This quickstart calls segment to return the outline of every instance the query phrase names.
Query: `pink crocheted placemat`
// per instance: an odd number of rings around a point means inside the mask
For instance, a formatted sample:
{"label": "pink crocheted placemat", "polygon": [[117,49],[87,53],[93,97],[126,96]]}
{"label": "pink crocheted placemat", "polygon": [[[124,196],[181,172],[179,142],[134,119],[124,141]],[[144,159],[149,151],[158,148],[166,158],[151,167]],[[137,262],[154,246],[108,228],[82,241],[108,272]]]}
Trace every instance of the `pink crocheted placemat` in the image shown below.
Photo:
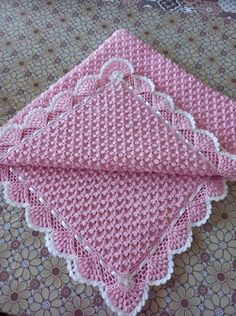
{"label": "pink crocheted placemat", "polygon": [[5,194],[9,202],[26,208],[26,216],[29,226],[45,232],[47,245],[51,253],[67,258],[69,274],[77,281],[98,285],[107,304],[120,315],[137,315],[147,298],[149,285],[161,285],[169,279],[173,269],[173,255],[186,250],[191,242],[191,227],[203,224],[211,213],[211,201],[222,199],[226,193],[226,180],[236,179],[235,103],[229,99],[212,90],[126,31],[121,30],[116,32],[88,58],[19,113],[2,128],[0,134],[0,177],[5,186]]}

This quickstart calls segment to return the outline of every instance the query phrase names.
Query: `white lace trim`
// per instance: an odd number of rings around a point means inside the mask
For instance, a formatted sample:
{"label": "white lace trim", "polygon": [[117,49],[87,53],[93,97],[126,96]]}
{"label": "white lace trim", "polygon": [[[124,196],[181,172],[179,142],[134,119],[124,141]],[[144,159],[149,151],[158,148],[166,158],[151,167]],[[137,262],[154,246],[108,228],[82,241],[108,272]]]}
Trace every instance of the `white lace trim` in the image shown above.
{"label": "white lace trim", "polygon": [[209,218],[211,214],[212,208],[211,201],[219,201],[225,198],[228,191],[228,187],[225,179],[222,179],[224,189],[222,196],[212,197],[206,197],[207,211],[205,217],[201,220],[193,224],[189,223],[188,230],[188,237],[186,242],[184,246],[175,250],[171,250],[168,255],[168,271],[165,277],[156,281],[148,282],[144,289],[144,292],[141,300],[134,310],[130,313],[125,313],[120,310],[115,306],[111,302],[106,292],[106,284],[92,280],[87,279],[83,277],[77,269],[77,265],[73,266],[73,263],[76,263],[78,259],[77,259],[76,255],[70,255],[63,253],[59,252],[56,248],[52,237],[53,235],[53,228],[43,228],[35,225],[31,223],[30,218],[30,204],[26,203],[22,203],[16,202],[10,199],[8,195],[8,181],[2,182],[4,189],[4,196],[6,201],[11,205],[18,207],[25,207],[25,212],[26,220],[29,227],[35,230],[45,233],[45,242],[47,247],[49,251],[52,255],[57,256],[64,258],[67,262],[67,267],[70,276],[76,281],[90,285],[94,286],[98,286],[104,300],[111,308],[115,312],[120,316],[136,316],[138,312],[140,312],[146,301],[148,297],[149,287],[154,285],[159,286],[166,283],[171,277],[173,270],[174,265],[173,260],[175,254],[180,254],[186,251],[190,246],[192,242],[192,228],[196,226],[200,226],[204,224]]}
{"label": "white lace trim", "polygon": [[[78,81],[74,89],[74,90],[69,89],[59,92],[58,94],[54,95],[51,102],[47,108],[37,108],[30,111],[25,117],[23,123],[19,124],[6,125],[5,127],[0,128],[0,140],[7,131],[13,129],[24,130],[27,126],[29,119],[36,113],[50,113],[55,109],[57,100],[61,97],[68,94],[72,96],[76,96],[85,82],[93,82],[95,83],[103,79],[104,74],[110,65],[117,63],[120,65],[124,65],[129,70],[129,75],[146,83],[149,87],[149,91],[154,95],[162,96],[168,103],[170,111],[174,114],[178,114],[186,118],[190,122],[192,131],[195,133],[207,136],[212,142],[214,144],[215,152],[232,160],[236,161],[236,154],[232,154],[223,149],[220,145],[219,141],[215,135],[207,130],[199,129],[196,126],[195,120],[191,114],[187,112],[177,108],[172,97],[166,93],[155,90],[155,86],[152,80],[144,76],[135,75],[133,65],[126,59],[114,57],[105,62],[101,68],[99,74],[95,75],[89,75],[84,77]],[[50,125],[62,119],[62,118],[80,107],[92,97],[87,95],[80,103],[75,105],[71,110],[63,112],[60,116],[54,119],[45,126],[39,128],[33,133],[16,144],[13,144],[3,156],[7,155],[20,145],[20,143],[32,138]],[[115,84],[116,83],[122,81],[126,83],[124,79],[125,74],[118,68],[111,72],[108,79]],[[187,140],[180,132],[176,131],[175,132],[187,145],[194,146],[191,142]],[[161,117],[166,124],[170,125],[171,123],[163,118],[160,112],[156,110],[155,113]],[[146,101],[139,93],[137,97],[142,99],[148,107],[152,106]],[[199,151],[199,153],[204,159],[208,159],[204,154]],[[102,86],[95,91],[97,92],[102,91]],[[211,162],[210,162],[213,168],[217,167]],[[131,85],[129,88],[132,90],[134,89]],[[117,72],[119,73],[117,77]]]}
{"label": "white lace trim", "polygon": [[[190,122],[192,131],[195,133],[204,135],[208,137],[212,142],[214,145],[215,151],[219,154],[223,156],[225,156],[233,160],[236,160],[236,155],[232,154],[225,150],[221,147],[218,139],[213,133],[203,129],[200,129],[196,127],[196,123],[192,115],[189,113],[176,107],[173,98],[169,95],[163,92],[157,91],[155,89],[154,83],[148,78],[144,76],[134,76],[136,75],[132,76],[140,79],[146,82],[150,87],[150,92],[154,95],[158,95],[164,97],[167,102],[168,102],[170,110],[173,114],[179,114],[184,117]],[[151,105],[139,94],[138,93],[138,97],[144,101],[145,105],[147,105],[150,109]],[[155,111],[156,114],[159,115],[158,114],[162,117],[161,113],[159,111]],[[166,124],[170,124],[168,120],[163,119],[163,120]],[[130,89],[133,90],[133,86],[129,86]],[[190,143],[192,142],[184,140],[189,144],[192,144]],[[181,135],[183,140],[185,137]],[[180,133],[175,132],[179,135]]]}
{"label": "white lace trim", "polygon": [[[21,203],[12,201],[7,194],[8,181],[3,182],[4,186],[4,193],[6,201],[10,204],[19,207],[24,207],[26,210],[26,219],[28,224],[31,228],[45,233],[45,238],[46,244],[50,252],[54,255],[62,257],[66,259],[69,272],[72,278],[80,282],[90,284],[94,286],[98,286],[105,301],[112,309],[115,312],[120,316],[135,316],[141,309],[148,297],[149,285],[154,285],[158,286],[167,282],[170,278],[173,271],[173,258],[175,254],[179,254],[185,251],[191,245],[192,239],[192,227],[204,224],[210,216],[212,207],[211,204],[212,201],[218,201],[226,197],[227,191],[226,179],[222,179],[224,186],[224,191],[221,196],[213,197],[206,197],[207,210],[206,215],[203,219],[193,224],[189,223],[188,231],[189,231],[187,240],[184,246],[169,253],[168,256],[168,271],[166,276],[160,280],[149,282],[144,289],[144,293],[140,302],[132,312],[128,314],[123,312],[114,306],[107,295],[104,283],[86,279],[81,275],[76,267],[77,265],[73,266],[73,262],[77,261],[76,255],[70,255],[59,252],[56,248],[53,241],[53,229],[49,228],[44,228],[33,225],[30,221],[30,205],[27,203]],[[133,73],[133,66],[126,60],[117,58],[113,58],[103,65],[99,75],[88,76],[82,79],[78,82],[74,92],[66,90],[55,96],[50,106],[46,109],[37,109],[29,112],[24,123],[25,124],[8,126],[7,128],[22,128],[27,127],[28,116],[29,118],[34,111],[50,112],[53,108],[57,99],[64,94],[71,93],[75,94],[81,86],[84,81],[89,80],[96,80],[101,79],[106,67],[110,65],[113,61],[124,62],[126,66],[130,69],[131,73]],[[193,131],[199,133],[203,134],[210,138],[214,144],[216,150],[219,154],[227,156],[231,159],[236,160],[236,156],[225,151],[221,151],[219,143],[216,137],[210,132],[196,128],[195,122],[191,114],[181,110],[176,109],[172,98],[164,93],[156,92],[156,93],[165,97],[173,113],[181,114],[187,118],[191,124]],[[150,87],[150,91],[154,91],[154,85],[152,81],[146,77],[136,76],[147,82]],[[115,81],[123,80],[123,79],[120,73],[110,78]],[[6,129],[1,129],[0,137],[4,134]]]}

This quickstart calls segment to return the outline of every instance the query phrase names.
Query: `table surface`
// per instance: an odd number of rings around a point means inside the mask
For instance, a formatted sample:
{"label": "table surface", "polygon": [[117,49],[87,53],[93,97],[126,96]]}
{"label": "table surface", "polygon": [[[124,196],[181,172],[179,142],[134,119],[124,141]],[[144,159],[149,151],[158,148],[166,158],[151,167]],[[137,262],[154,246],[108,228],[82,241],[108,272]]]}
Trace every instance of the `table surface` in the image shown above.
{"label": "table surface", "polygon": [[[0,72],[0,124],[4,124],[15,112],[23,107],[85,58],[114,31],[120,28],[125,28],[154,47],[158,51],[169,57],[205,83],[231,98],[236,99],[235,57],[236,49],[235,20],[221,17],[165,11],[155,7],[147,9],[135,4],[129,5],[97,1],[71,1],[66,0],[54,1],[1,1],[0,6],[0,53],[1,57]],[[1,190],[0,203],[0,311],[15,315],[57,316],[82,315],[115,315],[105,304],[97,288],[73,282],[68,276],[65,260],[53,257],[49,254],[44,242],[44,235],[28,228],[24,215],[24,210],[6,204]],[[208,315],[235,315],[236,295],[234,291],[236,287],[236,243],[235,239],[236,221],[236,184],[231,183],[228,195],[226,199],[213,205],[213,213],[210,220],[200,228],[194,229],[192,247],[185,253],[175,257],[175,267],[172,279],[164,286],[151,288],[148,301],[139,315]]]}

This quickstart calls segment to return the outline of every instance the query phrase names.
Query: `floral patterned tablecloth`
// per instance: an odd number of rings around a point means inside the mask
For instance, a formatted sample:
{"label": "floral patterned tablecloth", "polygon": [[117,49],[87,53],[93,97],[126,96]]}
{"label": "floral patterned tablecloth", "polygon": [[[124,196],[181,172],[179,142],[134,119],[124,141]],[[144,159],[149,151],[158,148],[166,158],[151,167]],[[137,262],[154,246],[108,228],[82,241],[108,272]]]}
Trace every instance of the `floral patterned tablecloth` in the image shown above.
{"label": "floral patterned tablecloth", "polygon": [[[196,14],[187,15],[175,12],[166,12],[155,8],[147,10],[135,4],[127,6],[110,2],[92,1],[84,1],[78,4],[76,0],[44,1],[29,0],[15,1],[0,1],[0,123],[2,124],[14,114],[16,110],[20,109],[85,58],[116,29],[126,28],[209,85],[236,100],[235,54],[236,50],[235,20],[204,16]],[[7,204],[1,190],[0,209],[0,311],[13,315],[58,316],[56,315],[70,316],[115,315],[105,304],[97,289],[73,282],[68,276],[65,260],[51,256],[45,246],[43,235],[28,228],[24,215],[24,210]],[[150,288],[149,299],[139,315],[173,315],[182,316],[199,315],[212,316],[236,315],[236,243],[235,239],[236,221],[236,184],[231,183],[227,198],[223,202],[214,203],[212,217],[203,227],[194,229],[192,248],[185,253],[176,257],[173,277],[165,286]]]}
{"label": "floral patterned tablecloth", "polygon": [[[136,4],[140,7],[146,9],[158,8],[163,10],[180,12],[188,14],[189,13],[197,13],[209,16],[218,16],[225,17],[236,18],[236,0],[104,0],[104,1],[120,3],[124,5]],[[79,0],[83,2],[86,0]]]}

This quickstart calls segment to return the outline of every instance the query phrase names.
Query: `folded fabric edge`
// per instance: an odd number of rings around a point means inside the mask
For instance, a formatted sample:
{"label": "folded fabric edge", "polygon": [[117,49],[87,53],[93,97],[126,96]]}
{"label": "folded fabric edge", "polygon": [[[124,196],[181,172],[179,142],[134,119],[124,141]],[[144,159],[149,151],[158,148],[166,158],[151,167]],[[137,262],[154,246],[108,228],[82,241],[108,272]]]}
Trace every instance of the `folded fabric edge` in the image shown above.
{"label": "folded fabric edge", "polygon": [[226,179],[222,178],[222,194],[215,196],[206,196],[205,199],[207,208],[206,209],[206,215],[200,220],[194,223],[189,223],[187,240],[183,246],[174,250],[171,250],[168,254],[168,270],[166,274],[162,279],[155,281],[148,282],[144,289],[142,297],[140,301],[136,306],[134,310],[130,313],[125,313],[113,305],[106,291],[106,286],[104,283],[92,280],[87,279],[81,275],[77,267],[78,266],[73,264],[76,263],[77,259],[76,255],[69,255],[65,253],[58,251],[55,246],[53,239],[53,228],[45,228],[36,226],[31,222],[30,217],[30,204],[26,202],[18,202],[9,197],[8,190],[9,181],[2,181],[4,196],[6,202],[13,206],[25,208],[25,215],[27,224],[30,228],[45,233],[45,243],[49,251],[52,255],[57,256],[63,258],[67,261],[67,267],[70,277],[74,279],[75,281],[96,287],[96,285],[99,289],[103,298],[109,307],[119,316],[136,316],[138,312],[140,312],[145,303],[148,298],[148,294],[150,286],[159,286],[164,284],[170,279],[172,274],[174,270],[174,266],[173,259],[176,254],[180,254],[184,252],[191,246],[192,240],[192,231],[193,227],[198,227],[206,223],[211,215],[212,209],[211,201],[219,201],[225,198],[227,194],[228,190]]}
{"label": "folded fabric edge", "polygon": [[[67,260],[68,268],[71,276],[75,279],[75,275],[73,273],[72,261],[75,259],[68,255],[63,253],[58,252],[55,247],[53,240],[53,229],[40,228],[33,225],[30,221],[29,213],[30,211],[30,205],[26,203],[16,203],[12,200],[10,198],[7,193],[8,189],[8,184],[6,181],[4,184],[5,189],[4,190],[6,200],[9,204],[14,205],[21,207],[23,206],[26,210],[26,216],[27,222],[30,227],[34,229],[39,230],[45,233],[46,240],[46,244],[49,250],[53,255],[57,255],[62,257]],[[173,257],[176,253],[180,253],[185,251],[191,245],[192,237],[192,227],[201,225],[205,223],[210,216],[211,212],[211,201],[215,201],[223,199],[227,195],[227,190],[226,181],[222,179],[222,182],[224,182],[224,192],[221,196],[215,197],[209,197],[207,203],[207,211],[206,215],[203,220],[200,221],[189,227],[189,235],[187,240],[184,246],[178,249],[179,250],[170,254],[169,262],[169,266],[167,276],[161,280],[157,282],[151,282],[150,285],[160,285],[166,283],[171,276],[173,269]],[[117,309],[111,302],[108,297],[103,284],[85,279],[80,275],[78,270],[78,277],[77,281],[93,285],[99,287],[101,292],[104,299],[107,303],[112,309],[114,311],[118,313],[118,315],[128,315],[133,316],[137,314],[141,309],[145,302],[148,297],[148,292],[149,288],[148,284],[145,288],[143,296],[140,302],[136,307],[134,311],[130,314],[125,314],[120,310]],[[112,36],[118,32],[124,31],[125,30],[120,30],[112,34]],[[125,31],[131,36],[132,36],[129,32]],[[59,83],[56,81],[55,85]],[[102,46],[106,43],[104,43],[100,46]],[[88,57],[83,63],[89,58]]]}
{"label": "folded fabric edge", "polygon": [[[209,160],[214,168],[218,169],[220,173],[219,175],[231,180],[235,177],[227,173],[229,168],[233,168],[233,164],[236,160],[236,155],[231,153],[223,148],[222,147],[218,138],[211,132],[207,130],[198,128],[193,115],[180,109],[175,103],[174,99],[166,93],[155,90],[155,83],[149,78],[133,74],[134,70],[133,65],[126,59],[113,57],[104,64],[102,66],[99,74],[88,75],[79,80],[75,88],[75,91],[68,89],[58,93],[53,97],[47,108],[34,108],[26,114],[22,123],[20,124],[7,124],[0,129],[0,138],[4,137],[4,133],[11,131],[17,134],[17,130],[23,135],[24,130],[30,127],[36,129],[33,133],[29,135],[29,138],[47,128],[51,123],[53,124],[62,118],[63,115],[67,115],[71,110],[69,104],[67,110],[64,110],[60,116],[44,125],[39,126],[29,125],[30,118],[39,115],[39,120],[39,121],[43,119],[40,115],[44,115],[46,122],[49,115],[57,111],[57,102],[61,97],[65,97],[69,95],[70,98],[66,101],[72,106],[72,97],[77,95],[81,98],[80,102],[76,105],[75,109],[82,106],[83,102],[92,98],[93,94],[83,96],[83,90],[86,86],[90,87],[90,83],[95,86],[101,80],[106,80],[107,82],[118,79],[107,78],[107,76],[102,74],[114,66],[113,73],[116,73],[117,62],[118,64],[118,71],[121,64],[123,64],[129,68],[129,73],[123,73],[122,79],[129,89],[134,91],[138,98],[157,116],[162,116],[162,121],[169,125],[171,125],[177,136],[180,137],[181,141],[195,146],[194,142],[188,141],[178,128],[171,124],[171,119],[165,118],[161,113],[161,111],[155,103],[155,101],[150,102],[143,94],[145,92],[149,93],[154,97],[163,98],[167,105],[168,110],[173,117],[174,118],[180,116],[188,121],[189,130],[197,135],[199,144],[204,143],[204,138],[201,143],[201,137],[207,137],[212,144],[214,149],[213,151],[209,145],[209,149],[204,147],[197,149],[203,158]],[[219,163],[219,167],[223,169],[219,170],[218,166],[214,166],[210,158],[212,154],[216,154],[220,160]],[[18,143],[10,145],[13,147],[7,150],[6,156],[15,148],[16,148],[24,141],[29,139],[18,139],[16,138]],[[223,171],[224,164],[227,160],[232,163],[227,169]],[[82,93],[77,92],[81,85],[82,87]],[[136,81],[133,85],[130,81],[132,78]],[[124,80],[125,74],[128,77]]]}
{"label": "folded fabric edge", "polygon": [[[59,84],[68,78],[72,74],[80,68],[81,68],[92,59],[93,59],[93,54],[95,54],[100,51],[102,51],[103,47],[114,37],[118,34],[121,33],[125,32],[131,36],[133,35],[130,32],[125,29],[119,29],[114,32],[104,41],[94,50],[92,54],[88,55],[80,64],[74,66],[69,72],[52,84],[46,90],[41,93],[36,97],[29,103],[21,109],[16,112],[12,118],[10,118],[4,126],[8,126],[9,123],[9,125],[14,124],[14,120],[16,116],[22,116],[26,115],[32,111],[33,109],[34,111],[34,106],[37,102],[38,101],[46,96],[49,92],[49,91],[53,91]],[[36,109],[41,108],[40,106],[36,107]],[[53,99],[54,95],[52,95],[51,99]],[[0,131],[2,128],[1,126]],[[79,77],[78,80],[80,79]]]}
{"label": "folded fabric edge", "polygon": [[[115,31],[109,35],[107,39],[100,44],[93,52],[93,53],[89,55],[79,64],[74,67],[66,74],[55,82],[49,86],[47,90],[41,93],[36,97],[28,104],[24,107],[15,113],[15,115],[11,118],[8,121],[4,126],[10,124],[14,124],[15,117],[20,117],[18,118],[24,117],[27,113],[31,111],[31,108],[42,108],[36,103],[38,102],[49,94],[49,92],[53,92],[62,82],[66,80],[74,73],[79,69],[83,69],[84,66],[90,62],[94,58],[94,54],[100,53],[108,43],[112,42],[113,37],[115,39],[117,35],[122,34],[126,34],[126,36],[133,40],[134,40],[138,43],[143,43],[149,50],[158,55],[163,55],[154,49],[150,44],[145,42],[134,35],[126,29],[122,28]],[[226,95],[222,94],[218,91],[217,92],[214,88],[207,86],[201,79],[193,77],[195,76],[188,71],[172,61],[169,57],[164,56],[168,62],[170,64],[174,67],[182,72],[186,73],[191,78],[198,81],[202,86],[207,87],[208,91],[211,92],[217,93],[217,95],[223,97],[227,101],[233,102],[233,100]],[[52,94],[51,99],[55,96]],[[117,57],[115,54],[113,57]]]}

